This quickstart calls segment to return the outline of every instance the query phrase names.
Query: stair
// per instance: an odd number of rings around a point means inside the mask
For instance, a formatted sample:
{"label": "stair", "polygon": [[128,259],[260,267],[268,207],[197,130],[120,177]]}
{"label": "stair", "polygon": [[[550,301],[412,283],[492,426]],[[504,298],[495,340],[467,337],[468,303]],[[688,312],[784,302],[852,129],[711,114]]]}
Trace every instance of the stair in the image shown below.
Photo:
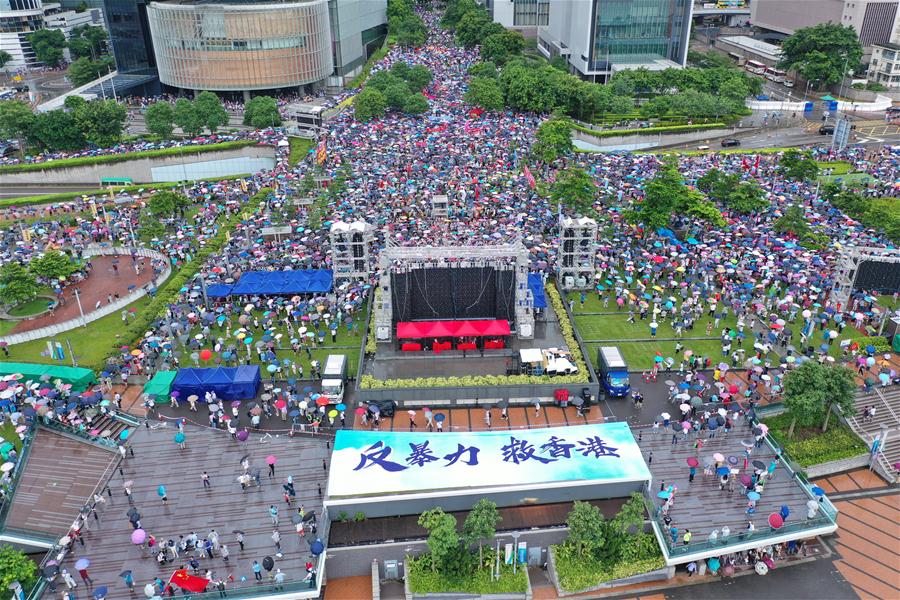
{"label": "stair", "polygon": [[[900,386],[890,386],[886,387],[875,387],[869,392],[862,391],[857,394],[854,404],[857,414],[847,419],[851,427],[867,444],[871,444],[872,440],[885,429],[888,431],[883,451],[879,458],[879,462],[885,476],[890,482],[896,479],[896,469],[892,466],[900,461]],[[863,421],[863,409],[868,406],[873,406],[876,410],[875,417],[870,421]]]}

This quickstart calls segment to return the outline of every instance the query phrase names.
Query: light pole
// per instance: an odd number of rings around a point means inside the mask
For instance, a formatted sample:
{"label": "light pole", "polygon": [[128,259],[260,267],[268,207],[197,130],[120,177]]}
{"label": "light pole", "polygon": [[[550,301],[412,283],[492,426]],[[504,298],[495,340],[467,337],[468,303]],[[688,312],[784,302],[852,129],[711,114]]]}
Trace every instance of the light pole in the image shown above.
{"label": "light pole", "polygon": [[80,291],[78,288],[74,288],[74,293],[79,310],[81,318],[84,319],[84,314],[82,305],[80,301]]}
{"label": "light pole", "polygon": [[515,532],[512,534],[513,540],[513,557],[514,575],[517,571],[518,555],[518,540],[520,536],[520,532]]}

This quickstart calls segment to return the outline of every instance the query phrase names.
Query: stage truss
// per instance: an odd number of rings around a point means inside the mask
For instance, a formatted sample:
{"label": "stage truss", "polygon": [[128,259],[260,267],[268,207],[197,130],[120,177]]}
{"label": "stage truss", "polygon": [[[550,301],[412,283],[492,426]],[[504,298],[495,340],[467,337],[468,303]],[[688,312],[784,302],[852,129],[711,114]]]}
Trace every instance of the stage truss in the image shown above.
{"label": "stage truss", "polygon": [[855,284],[859,268],[864,262],[881,262],[895,264],[900,264],[900,249],[894,249],[870,247],[854,247],[843,250],[836,272],[835,283],[833,288],[832,297],[835,303],[839,303],[842,309],[846,309]]}
{"label": "stage truss", "polygon": [[390,241],[379,257],[380,296],[375,306],[375,333],[377,341],[390,341],[393,336],[393,317],[394,311],[391,286],[391,273],[398,271],[405,271],[414,269],[443,268],[489,267],[506,268],[513,260],[515,272],[515,328],[518,339],[532,339],[534,335],[533,297],[528,286],[528,251],[520,241],[515,243],[487,246],[421,246],[417,247],[397,246]]}

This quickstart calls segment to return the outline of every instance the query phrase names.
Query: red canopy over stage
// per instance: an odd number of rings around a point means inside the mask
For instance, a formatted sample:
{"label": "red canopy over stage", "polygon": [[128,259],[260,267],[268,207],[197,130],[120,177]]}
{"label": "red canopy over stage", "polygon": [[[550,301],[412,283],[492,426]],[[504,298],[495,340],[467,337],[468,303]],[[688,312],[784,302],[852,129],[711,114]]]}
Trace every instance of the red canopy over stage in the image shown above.
{"label": "red canopy over stage", "polygon": [[397,338],[402,339],[409,339],[447,337],[470,337],[507,336],[511,335],[509,322],[505,320],[457,320],[453,321],[437,321],[397,322]]}

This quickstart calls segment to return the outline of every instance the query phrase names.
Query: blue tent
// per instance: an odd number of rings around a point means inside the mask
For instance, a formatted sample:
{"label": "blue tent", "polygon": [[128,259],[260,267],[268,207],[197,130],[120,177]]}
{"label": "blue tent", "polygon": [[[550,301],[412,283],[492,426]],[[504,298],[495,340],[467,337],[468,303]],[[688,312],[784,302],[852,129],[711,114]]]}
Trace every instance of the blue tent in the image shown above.
{"label": "blue tent", "polygon": [[232,285],[220,284],[213,284],[206,287],[207,297],[212,298],[221,298],[229,296],[233,287]]}
{"label": "blue tent", "polygon": [[234,295],[284,295],[314,293],[324,293],[331,290],[333,282],[333,272],[329,270],[298,270],[294,271],[251,271],[243,274],[239,281],[233,285],[230,293]]}
{"label": "blue tent", "polygon": [[528,285],[533,297],[533,305],[535,309],[547,308],[547,304],[544,286],[541,275],[536,273],[530,273],[528,276]]}
{"label": "blue tent", "polygon": [[180,397],[184,399],[191,395],[196,395],[202,401],[207,391],[214,391],[220,399],[229,400],[246,399],[255,397],[261,380],[259,366],[243,366],[239,367],[193,368],[179,369],[170,389],[180,392]]}

